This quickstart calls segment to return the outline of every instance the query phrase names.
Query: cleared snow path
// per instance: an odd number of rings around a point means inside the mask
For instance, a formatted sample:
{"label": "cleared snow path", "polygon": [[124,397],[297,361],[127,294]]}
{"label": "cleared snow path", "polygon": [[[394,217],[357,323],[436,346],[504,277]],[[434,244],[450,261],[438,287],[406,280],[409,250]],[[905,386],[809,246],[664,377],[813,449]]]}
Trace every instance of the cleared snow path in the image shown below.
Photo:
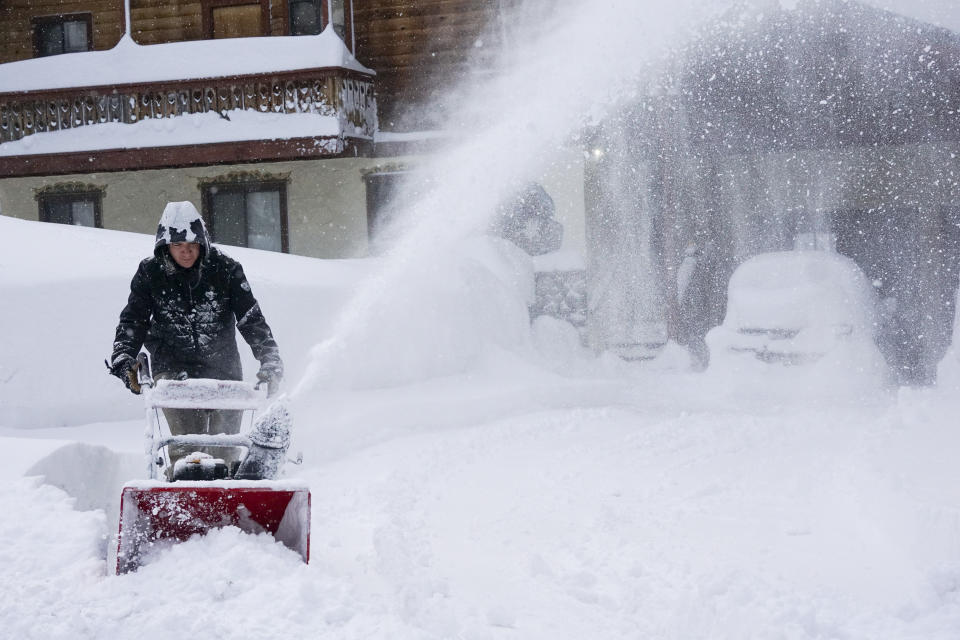
{"label": "cleared snow path", "polygon": [[69,496],[28,479],[0,489],[3,529],[0,625],[11,638],[158,638],[185,633],[207,637],[442,638],[765,638],[955,639],[960,628],[960,489],[954,456],[960,437],[935,395],[913,394],[874,409],[822,404],[817,409],[772,405],[762,410],[737,410],[731,402],[682,413],[672,401],[689,395],[678,379],[660,386],[644,385],[656,408],[623,398],[621,405],[545,410],[392,435],[303,470],[313,489],[312,563],[308,566],[270,539],[224,530],[166,551],[134,575],[105,578],[102,555],[108,528],[102,513],[73,511]]}

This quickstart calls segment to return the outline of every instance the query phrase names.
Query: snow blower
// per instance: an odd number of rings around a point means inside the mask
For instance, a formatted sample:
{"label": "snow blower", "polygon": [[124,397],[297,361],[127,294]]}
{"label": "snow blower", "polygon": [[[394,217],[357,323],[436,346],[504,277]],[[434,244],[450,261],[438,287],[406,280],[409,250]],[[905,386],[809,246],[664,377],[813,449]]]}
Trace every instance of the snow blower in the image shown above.
{"label": "snow blower", "polygon": [[[145,400],[147,425],[148,479],[126,483],[122,490],[118,536],[116,572],[120,574],[138,569],[146,554],[213,529],[232,525],[250,533],[268,533],[309,561],[310,491],[302,483],[277,479],[284,465],[289,444],[289,414],[282,397],[277,400],[261,415],[254,420],[254,413],[262,403],[255,389],[243,382],[205,379],[153,380],[145,353],[138,360],[138,377]],[[235,435],[170,435],[161,418],[162,409],[237,410],[251,413],[249,432]],[[197,450],[171,464],[170,446],[181,448],[239,447],[246,452],[242,459],[232,470],[223,460]]]}

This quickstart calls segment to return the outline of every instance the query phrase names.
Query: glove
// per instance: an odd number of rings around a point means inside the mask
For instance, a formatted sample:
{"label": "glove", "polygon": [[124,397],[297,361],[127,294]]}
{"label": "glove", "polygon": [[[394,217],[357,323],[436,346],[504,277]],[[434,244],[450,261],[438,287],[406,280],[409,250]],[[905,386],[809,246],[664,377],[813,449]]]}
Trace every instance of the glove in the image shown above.
{"label": "glove", "polygon": [[119,378],[132,393],[139,395],[142,391],[139,382],[137,372],[138,367],[135,359],[126,354],[121,354],[114,358],[112,364],[105,362],[110,373]]}
{"label": "glove", "polygon": [[261,384],[266,383],[267,387],[267,398],[271,397],[276,394],[279,388],[279,384],[282,377],[282,366],[277,363],[262,363],[260,369],[257,374],[258,382],[255,386],[256,390],[260,388]]}

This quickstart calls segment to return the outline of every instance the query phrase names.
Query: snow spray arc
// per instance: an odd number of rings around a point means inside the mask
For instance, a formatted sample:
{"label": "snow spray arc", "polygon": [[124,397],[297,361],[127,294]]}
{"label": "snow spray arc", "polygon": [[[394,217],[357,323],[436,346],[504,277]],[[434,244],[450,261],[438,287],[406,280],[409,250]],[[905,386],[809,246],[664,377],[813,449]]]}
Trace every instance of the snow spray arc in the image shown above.
{"label": "snow spray arc", "polygon": [[[463,257],[457,249],[470,235],[486,228],[498,204],[518,184],[551,171],[565,144],[576,139],[585,122],[608,109],[645,79],[668,49],[690,33],[690,26],[723,9],[724,2],[618,0],[601,3],[561,0],[544,3],[547,10],[535,20],[524,20],[523,7],[502,17],[509,30],[499,55],[498,74],[473,74],[461,87],[440,99],[437,109],[453,114],[445,129],[458,132],[458,141],[424,163],[421,173],[432,176],[427,191],[420,184],[399,189],[395,200],[405,231],[386,253],[382,269],[358,290],[327,340],[315,346],[306,373],[290,394],[292,401],[324,386],[343,384],[343,372],[356,369],[369,334],[383,331],[381,323],[390,322],[407,306],[423,300],[423,291],[446,285],[442,278],[461,269]],[[475,352],[467,351],[441,365],[450,373],[462,370]],[[460,334],[461,342],[488,340],[492,337]],[[452,317],[440,317],[438,324],[454,322]],[[396,341],[404,340],[403,332],[393,331]],[[439,335],[446,327],[436,326]]]}

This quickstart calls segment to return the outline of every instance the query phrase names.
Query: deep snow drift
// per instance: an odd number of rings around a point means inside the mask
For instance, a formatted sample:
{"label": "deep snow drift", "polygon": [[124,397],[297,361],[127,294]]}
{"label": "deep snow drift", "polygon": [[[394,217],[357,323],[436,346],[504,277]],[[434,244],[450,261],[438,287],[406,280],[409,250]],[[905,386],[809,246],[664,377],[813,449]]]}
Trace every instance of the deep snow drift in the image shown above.
{"label": "deep snow drift", "polygon": [[[163,552],[137,573],[115,578],[106,572],[120,482],[143,475],[142,422],[136,419],[51,429],[24,429],[8,411],[2,440],[0,624],[12,638],[162,638],[176,632],[210,637],[457,638],[955,638],[960,624],[960,477],[954,458],[960,439],[955,424],[957,389],[884,390],[824,399],[771,367],[757,377],[690,373],[674,347],[658,361],[636,366],[582,352],[561,323],[542,318],[510,345],[477,338],[474,318],[449,311],[473,303],[470,287],[450,287],[438,315],[475,340],[458,373],[384,385],[363,374],[388,365],[387,349],[431,351],[431,335],[412,322],[392,324],[370,351],[353,350],[355,380],[314,391],[300,403],[294,445],[307,459],[294,473],[313,488],[312,564],[269,539],[223,530]],[[100,368],[129,271],[151,244],[151,237],[0,219],[11,247],[55,246],[68,270],[46,269],[44,252],[7,253],[0,293],[20,313],[4,315],[4,354],[3,403],[42,423],[69,422],[72,386],[82,388],[87,399],[110,421],[138,403]],[[242,260],[295,374],[306,300],[336,314],[339,289],[376,270],[374,262],[332,263],[226,248]],[[506,273],[519,273],[500,244],[477,238],[470,270],[512,304],[523,307],[523,277],[508,287]],[[47,387],[41,373],[65,351],[69,368],[85,372]],[[106,310],[94,312],[89,297],[102,288]],[[78,324],[65,342],[56,329]],[[87,260],[95,243],[112,248]],[[36,300],[48,300],[49,311],[36,315]],[[959,367],[952,353],[943,367]]]}

